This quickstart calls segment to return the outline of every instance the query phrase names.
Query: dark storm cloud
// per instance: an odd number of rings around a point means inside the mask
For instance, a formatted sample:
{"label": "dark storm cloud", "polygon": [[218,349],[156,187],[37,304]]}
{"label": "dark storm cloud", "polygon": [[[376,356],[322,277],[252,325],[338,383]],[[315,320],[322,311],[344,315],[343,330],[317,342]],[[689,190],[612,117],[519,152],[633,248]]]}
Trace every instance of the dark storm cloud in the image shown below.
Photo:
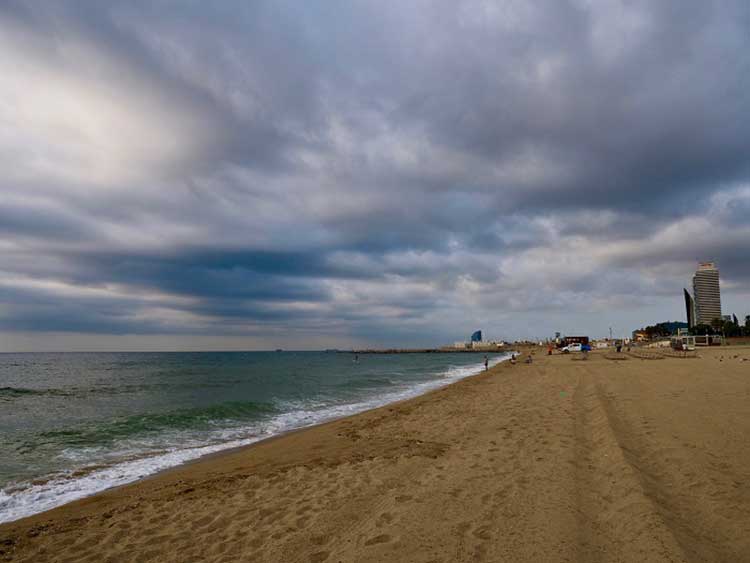
{"label": "dark storm cloud", "polygon": [[0,231],[7,236],[21,237],[66,239],[79,240],[93,234],[92,230],[75,215],[58,208],[52,208],[36,207],[19,203],[4,202],[0,201]]}
{"label": "dark storm cloud", "polygon": [[749,294],[750,98],[746,95],[750,70],[750,9],[745,2],[570,2],[341,2],[322,5],[279,1],[209,5],[203,2],[55,3],[6,1],[0,8],[0,121],[0,162],[6,174],[0,201],[0,291],[0,327],[7,330],[174,334],[260,334],[260,325],[379,341],[452,337],[465,322],[503,329],[528,310],[571,316],[634,304],[665,315],[699,259],[718,260],[728,295],[736,304]]}

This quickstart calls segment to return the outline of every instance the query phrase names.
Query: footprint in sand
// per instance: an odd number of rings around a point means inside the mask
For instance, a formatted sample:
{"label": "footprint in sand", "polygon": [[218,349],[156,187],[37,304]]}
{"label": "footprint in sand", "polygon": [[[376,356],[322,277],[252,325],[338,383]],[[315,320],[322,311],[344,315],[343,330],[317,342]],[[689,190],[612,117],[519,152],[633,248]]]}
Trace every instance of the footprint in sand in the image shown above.
{"label": "footprint in sand", "polygon": [[383,543],[388,543],[391,539],[390,535],[385,534],[381,534],[370,539],[365,542],[364,546],[370,546]]}
{"label": "footprint in sand", "polygon": [[317,535],[312,537],[311,538],[310,542],[316,545],[321,546],[326,544],[330,541],[331,537],[330,535]]}
{"label": "footprint in sand", "polygon": [[298,518],[297,518],[295,523],[297,527],[297,528],[302,529],[306,527],[308,522],[309,521],[311,517],[309,516],[303,516]]}
{"label": "footprint in sand", "polygon": [[379,527],[389,524],[394,520],[394,516],[388,512],[384,512],[386,513],[381,514],[376,522],[376,526]]}

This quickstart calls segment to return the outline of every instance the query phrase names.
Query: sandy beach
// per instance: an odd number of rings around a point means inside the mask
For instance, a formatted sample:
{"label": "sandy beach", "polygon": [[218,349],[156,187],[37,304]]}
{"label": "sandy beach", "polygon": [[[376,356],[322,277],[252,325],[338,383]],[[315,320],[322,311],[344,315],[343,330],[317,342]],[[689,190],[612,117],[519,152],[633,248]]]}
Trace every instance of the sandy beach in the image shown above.
{"label": "sandy beach", "polygon": [[568,355],[547,357],[538,352],[532,365],[502,365],[448,387],[411,400],[273,439],[248,448],[194,462],[157,476],[0,527],[0,560],[24,562],[203,562],[329,562],[580,561],[584,562],[633,561],[750,561],[750,360],[750,347],[699,350],[700,358],[643,359],[626,355],[619,361],[594,352],[586,362]]}

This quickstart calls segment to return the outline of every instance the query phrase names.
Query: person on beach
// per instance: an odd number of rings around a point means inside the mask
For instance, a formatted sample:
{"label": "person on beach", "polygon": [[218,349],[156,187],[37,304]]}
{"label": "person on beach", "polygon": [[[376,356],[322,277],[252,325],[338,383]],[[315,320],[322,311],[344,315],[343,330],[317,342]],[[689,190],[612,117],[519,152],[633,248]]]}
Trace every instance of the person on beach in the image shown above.
{"label": "person on beach", "polygon": [[488,357],[486,354],[484,357],[484,361],[485,371],[489,370],[488,369]]}
{"label": "person on beach", "polygon": [[512,354],[510,359],[510,363],[513,365],[517,364],[516,363],[516,358],[515,354]]}

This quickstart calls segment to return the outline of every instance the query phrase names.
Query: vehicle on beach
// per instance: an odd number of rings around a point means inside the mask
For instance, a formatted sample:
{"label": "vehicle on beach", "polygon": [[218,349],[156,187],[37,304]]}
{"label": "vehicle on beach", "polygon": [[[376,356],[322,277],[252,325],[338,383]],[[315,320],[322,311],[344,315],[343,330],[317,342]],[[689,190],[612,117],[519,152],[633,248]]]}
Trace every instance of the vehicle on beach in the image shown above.
{"label": "vehicle on beach", "polygon": [[582,344],[578,343],[573,343],[565,346],[561,349],[562,353],[581,352],[582,350]]}

